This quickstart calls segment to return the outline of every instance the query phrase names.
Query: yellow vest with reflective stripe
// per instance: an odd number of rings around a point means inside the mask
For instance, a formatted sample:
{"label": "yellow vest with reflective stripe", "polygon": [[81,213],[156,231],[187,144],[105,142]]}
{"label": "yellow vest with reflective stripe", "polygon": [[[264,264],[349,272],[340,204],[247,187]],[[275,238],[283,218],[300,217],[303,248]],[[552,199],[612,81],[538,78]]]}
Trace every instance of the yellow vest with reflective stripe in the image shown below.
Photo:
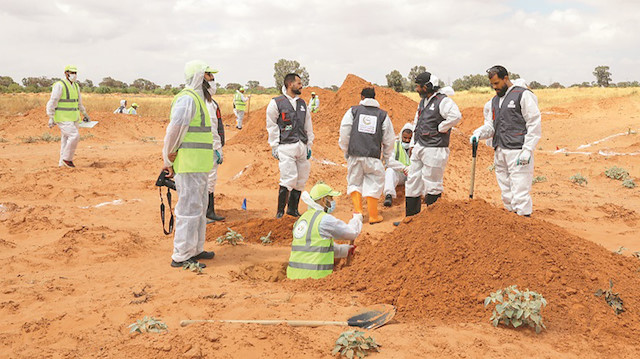
{"label": "yellow vest with reflective stripe", "polygon": [[396,141],[395,144],[395,150],[394,148],[395,154],[395,159],[399,161],[401,163],[406,166],[410,166],[410,159],[403,147],[402,148],[401,143],[402,141]]}
{"label": "yellow vest with reflective stripe", "polygon": [[317,102],[318,97],[315,97],[311,99],[309,103],[310,110],[314,113],[316,113],[318,110],[318,100]]}
{"label": "yellow vest with reflective stripe", "polygon": [[79,118],[79,110],[78,106],[79,90],[77,83],[71,83],[66,79],[56,82],[61,84],[62,88],[62,94],[55,109],[54,121],[58,123],[63,122],[76,122]]}
{"label": "yellow vest with reflective stripe", "polygon": [[195,101],[196,111],[189,125],[189,128],[178,150],[173,166],[175,173],[208,172],[213,168],[213,137],[211,131],[211,123],[209,114],[203,100],[192,89],[184,89],[173,98],[172,106],[179,97],[185,96],[189,96]]}
{"label": "yellow vest with reflective stripe", "polygon": [[308,209],[298,220],[294,225],[292,247],[287,273],[288,279],[322,278],[332,273],[334,261],[333,238],[326,239],[321,237],[319,233],[319,223],[326,213],[320,210]]}
{"label": "yellow vest with reflective stripe", "polygon": [[235,109],[239,111],[245,111],[246,107],[246,101],[245,103],[242,99],[242,95],[240,92],[236,92],[234,96],[234,101]]}

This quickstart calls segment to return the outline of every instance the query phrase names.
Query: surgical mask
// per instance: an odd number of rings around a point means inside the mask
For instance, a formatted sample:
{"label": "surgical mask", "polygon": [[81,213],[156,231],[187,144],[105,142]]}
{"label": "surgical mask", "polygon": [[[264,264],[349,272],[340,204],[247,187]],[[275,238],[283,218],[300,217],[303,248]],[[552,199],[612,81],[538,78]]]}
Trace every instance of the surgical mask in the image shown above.
{"label": "surgical mask", "polygon": [[410,143],[406,142],[402,142],[401,145],[404,148],[402,149],[408,150],[410,146]]}
{"label": "surgical mask", "polygon": [[74,82],[75,82],[77,78],[77,74],[69,74],[69,78],[68,76],[69,81]]}
{"label": "surgical mask", "polygon": [[330,214],[331,213],[335,210],[336,206],[336,202],[333,200],[332,199],[329,203],[329,208],[326,209],[326,213]]}
{"label": "surgical mask", "polygon": [[216,85],[215,81],[209,81],[207,82],[209,86],[208,91],[212,96],[216,94],[217,88],[217,83]]}

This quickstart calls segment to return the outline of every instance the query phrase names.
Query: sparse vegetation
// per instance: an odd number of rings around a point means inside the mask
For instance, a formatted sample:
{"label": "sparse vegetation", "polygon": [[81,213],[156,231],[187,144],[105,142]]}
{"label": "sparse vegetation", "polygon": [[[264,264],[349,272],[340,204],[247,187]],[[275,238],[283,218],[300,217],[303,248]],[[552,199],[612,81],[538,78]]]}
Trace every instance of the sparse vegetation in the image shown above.
{"label": "sparse vegetation", "polygon": [[60,136],[51,135],[51,134],[46,132],[39,136],[30,136],[23,138],[22,139],[23,143],[27,143],[46,142],[55,142],[60,141]]}
{"label": "sparse vegetation", "polygon": [[140,333],[151,332],[155,332],[155,333],[168,331],[167,325],[158,319],[151,317],[146,316],[142,319],[137,321],[129,326],[130,330],[130,333],[138,332]]}
{"label": "sparse vegetation", "polygon": [[635,182],[630,178],[626,178],[628,179],[623,180],[622,185],[627,188],[635,188],[636,186]]}
{"label": "sparse vegetation", "polygon": [[569,178],[574,183],[578,184],[579,185],[584,185],[588,184],[588,180],[583,176],[579,173],[577,173]]}
{"label": "sparse vegetation", "polygon": [[0,137],[0,143],[5,143],[10,141],[2,137]]}
{"label": "sparse vegetation", "polygon": [[381,345],[377,343],[373,337],[364,337],[365,333],[360,331],[347,331],[342,333],[336,341],[335,346],[332,352],[332,355],[339,355],[351,359],[355,357],[362,358],[368,355],[368,353],[373,351],[378,352]]}
{"label": "sparse vegetation", "polygon": [[604,173],[608,177],[612,179],[619,180],[624,180],[628,178],[629,176],[629,172],[625,169],[617,166],[613,166],[613,167],[606,169]]}
{"label": "sparse vegetation", "polygon": [[235,246],[239,243],[237,242],[242,242],[244,241],[244,237],[242,235],[235,231],[230,228],[227,228],[227,233],[223,236],[221,236],[217,238],[217,242],[221,244],[228,243]]}
{"label": "sparse vegetation", "polygon": [[141,138],[140,137],[140,141],[147,143],[148,142],[156,142],[156,140],[154,136],[145,136]]}
{"label": "sparse vegetation", "polygon": [[595,292],[595,296],[600,297],[604,295],[604,299],[606,300],[607,304],[612,307],[616,315],[617,315],[625,311],[623,307],[623,300],[620,298],[618,293],[613,293],[613,282],[610,278],[609,282],[610,288],[606,290],[599,289]]}
{"label": "sparse vegetation", "polygon": [[495,164],[491,164],[491,165],[487,167],[487,170],[490,172],[494,172],[495,170]]}
{"label": "sparse vegetation", "polygon": [[517,289],[517,285],[513,285],[492,293],[485,299],[484,303],[485,307],[492,303],[497,303],[493,311],[491,320],[495,328],[500,323],[508,326],[510,324],[516,328],[524,324],[535,327],[536,333],[540,333],[542,328],[547,329],[542,320],[541,309],[548,304],[541,294],[527,290],[523,292]]}
{"label": "sparse vegetation", "polygon": [[537,176],[533,178],[532,183],[533,184],[537,183],[546,182],[547,180],[546,176]]}
{"label": "sparse vegetation", "polygon": [[616,254],[621,255],[623,251],[624,251],[628,249],[622,246],[618,248],[619,249],[613,252]]}
{"label": "sparse vegetation", "polygon": [[271,238],[270,237],[272,232],[271,231],[265,236],[260,237],[260,240],[262,244],[271,244],[272,242]]}
{"label": "sparse vegetation", "polygon": [[189,270],[196,273],[198,275],[204,274],[203,273],[203,268],[196,262],[192,262],[190,263],[186,263],[183,265],[183,269],[185,270]]}

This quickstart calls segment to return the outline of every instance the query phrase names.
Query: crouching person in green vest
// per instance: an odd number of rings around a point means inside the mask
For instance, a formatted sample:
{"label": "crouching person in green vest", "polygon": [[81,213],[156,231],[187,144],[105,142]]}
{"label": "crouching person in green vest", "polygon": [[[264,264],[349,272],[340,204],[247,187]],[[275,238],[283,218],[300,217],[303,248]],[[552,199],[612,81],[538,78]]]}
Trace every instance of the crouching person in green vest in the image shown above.
{"label": "crouching person in green vest", "polygon": [[335,259],[344,258],[354,251],[355,246],[350,244],[336,244],[333,240],[345,240],[353,242],[362,229],[363,218],[362,214],[354,213],[353,217],[347,224],[330,214],[335,210],[335,202],[332,198],[340,195],[341,193],[332,189],[329,185],[319,182],[308,192],[304,191],[301,196],[302,201],[307,204],[308,210],[294,223],[292,247],[287,273],[288,279],[322,278],[332,273]]}

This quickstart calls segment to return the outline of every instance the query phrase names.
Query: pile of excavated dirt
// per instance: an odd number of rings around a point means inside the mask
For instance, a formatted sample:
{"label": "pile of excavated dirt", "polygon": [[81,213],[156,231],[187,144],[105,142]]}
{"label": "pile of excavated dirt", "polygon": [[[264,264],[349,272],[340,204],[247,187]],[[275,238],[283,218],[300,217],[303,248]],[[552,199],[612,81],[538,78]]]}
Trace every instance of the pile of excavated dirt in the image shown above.
{"label": "pile of excavated dirt", "polygon": [[[493,291],[515,284],[523,290],[527,288],[542,294],[550,304],[543,311],[543,319],[550,331],[556,331],[597,335],[607,334],[634,340],[640,335],[640,260],[615,254],[594,243],[570,234],[560,227],[532,218],[525,218],[494,207],[481,200],[467,201],[451,201],[441,200],[377,242],[361,241],[353,264],[322,280],[310,280],[292,283],[306,289],[365,292],[372,303],[389,303],[397,306],[399,320],[427,320],[447,323],[472,322],[488,322],[492,310],[484,307],[483,300]],[[609,288],[609,279],[614,281],[614,291],[619,293],[627,311],[617,316],[603,298],[594,296],[596,290]]]}
{"label": "pile of excavated dirt", "polygon": [[255,243],[262,243],[260,238],[271,233],[269,237],[272,244],[279,245],[290,245],[292,238],[292,228],[297,218],[287,215],[279,219],[271,218],[253,218],[253,219],[224,223],[214,226],[208,226],[206,236],[206,241],[215,241],[218,237],[223,236],[227,231],[228,227],[244,236],[244,242]]}

